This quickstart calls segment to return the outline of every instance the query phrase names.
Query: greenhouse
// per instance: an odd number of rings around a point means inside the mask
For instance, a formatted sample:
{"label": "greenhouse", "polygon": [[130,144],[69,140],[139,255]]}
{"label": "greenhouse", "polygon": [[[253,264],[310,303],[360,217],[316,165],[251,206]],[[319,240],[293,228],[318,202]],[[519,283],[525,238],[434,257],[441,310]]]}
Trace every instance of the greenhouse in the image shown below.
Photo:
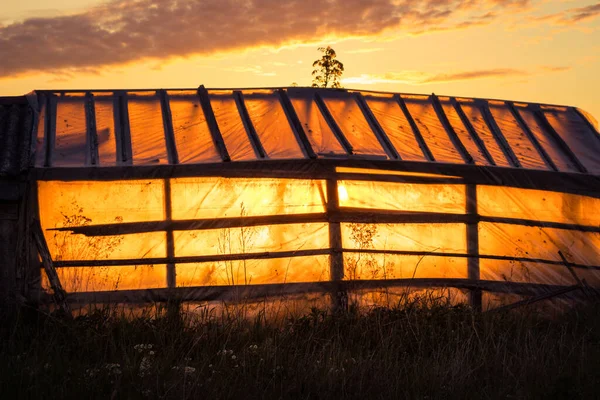
{"label": "greenhouse", "polygon": [[22,97],[0,98],[0,291],[6,301],[74,304],[252,300],[292,295],[324,294],[343,307],[349,293],[364,293],[385,289],[456,289],[475,307],[485,307],[492,295],[536,296],[573,292],[577,287],[600,288],[600,138],[594,118],[574,107],[495,100],[316,88],[208,89],[201,85],[198,89],[37,91]]}

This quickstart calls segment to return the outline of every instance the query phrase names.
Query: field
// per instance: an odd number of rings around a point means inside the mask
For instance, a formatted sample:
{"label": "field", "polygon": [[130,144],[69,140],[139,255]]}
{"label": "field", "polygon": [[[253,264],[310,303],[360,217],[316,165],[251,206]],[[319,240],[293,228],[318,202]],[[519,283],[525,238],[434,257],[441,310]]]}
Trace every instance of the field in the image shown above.
{"label": "field", "polygon": [[391,308],[380,308],[335,314],[317,309],[301,316],[270,320],[261,312],[248,318],[242,306],[215,309],[203,308],[192,314],[176,314],[157,309],[140,314],[116,308],[89,311],[71,320],[33,310],[24,310],[10,315],[1,328],[0,398],[90,398],[139,399],[320,398],[353,399],[364,398],[449,399],[482,398],[488,399],[597,398],[600,379],[600,307],[594,304],[578,306],[558,316],[544,317],[530,309],[497,313],[476,313],[464,306],[451,306],[438,299],[409,299]]}

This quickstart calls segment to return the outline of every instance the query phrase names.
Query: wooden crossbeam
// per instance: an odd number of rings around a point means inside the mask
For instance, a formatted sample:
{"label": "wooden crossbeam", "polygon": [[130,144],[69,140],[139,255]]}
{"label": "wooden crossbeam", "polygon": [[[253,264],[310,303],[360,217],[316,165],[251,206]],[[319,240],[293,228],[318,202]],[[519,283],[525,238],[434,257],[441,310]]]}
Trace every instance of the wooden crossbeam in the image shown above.
{"label": "wooden crossbeam", "polygon": [[318,293],[329,293],[333,290],[340,289],[348,291],[354,291],[387,288],[406,288],[423,289],[454,288],[468,290],[479,290],[488,292],[535,296],[547,296],[551,293],[564,293],[578,289],[578,286],[564,286],[496,281],[474,281],[467,279],[439,278],[415,278],[411,279],[347,280],[337,282],[326,281],[320,282],[285,283],[252,285],[181,287],[173,289],[169,288],[70,293],[67,297],[67,302],[78,304],[119,302],[136,303],[167,302],[175,300],[180,301],[249,301],[273,297],[280,297]]}
{"label": "wooden crossbeam", "polygon": [[42,228],[39,220],[34,219],[31,229],[32,234],[42,260],[43,267],[46,273],[52,289],[53,291],[53,298],[56,304],[66,315],[71,316],[71,312],[70,307],[66,301],[66,293],[63,288],[55,268],[51,255],[44,237]]}

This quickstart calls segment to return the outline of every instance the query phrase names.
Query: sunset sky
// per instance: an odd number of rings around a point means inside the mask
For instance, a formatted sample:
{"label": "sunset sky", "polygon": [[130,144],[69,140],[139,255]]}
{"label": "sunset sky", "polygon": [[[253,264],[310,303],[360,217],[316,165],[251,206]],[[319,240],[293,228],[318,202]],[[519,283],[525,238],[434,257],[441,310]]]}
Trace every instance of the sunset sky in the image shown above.
{"label": "sunset sky", "polygon": [[245,87],[311,85],[312,62],[319,56],[316,47],[331,44],[346,67],[342,83],[347,88],[506,99],[578,106],[600,120],[600,3],[592,1],[566,0],[244,0],[35,0],[5,0],[0,11],[0,95],[19,95],[35,89],[195,87],[202,84],[208,87]]}

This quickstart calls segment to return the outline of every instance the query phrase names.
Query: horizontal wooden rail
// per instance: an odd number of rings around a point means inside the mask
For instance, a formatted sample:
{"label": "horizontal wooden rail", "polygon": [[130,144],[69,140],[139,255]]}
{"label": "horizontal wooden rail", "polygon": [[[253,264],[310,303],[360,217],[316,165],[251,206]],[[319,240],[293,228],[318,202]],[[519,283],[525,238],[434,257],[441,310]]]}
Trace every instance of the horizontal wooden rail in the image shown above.
{"label": "horizontal wooden rail", "polygon": [[100,236],[132,234],[150,232],[219,229],[271,225],[332,222],[349,223],[469,223],[485,222],[546,228],[552,228],[585,232],[600,233],[600,226],[593,226],[513,218],[468,215],[464,214],[413,212],[381,209],[370,209],[343,207],[336,211],[303,214],[254,216],[206,219],[194,219],[174,221],[157,221],[122,223],[70,227],[52,228],[47,231],[66,231],[89,236]]}
{"label": "horizontal wooden rail", "polygon": [[[96,267],[142,265],[163,264],[182,264],[226,261],[299,257],[330,254],[331,248],[320,249],[253,253],[221,254],[198,256],[172,257],[161,257],[130,259],[92,260],[64,260],[54,261],[55,267]],[[498,255],[481,254],[476,256],[463,253],[445,252],[401,250],[381,249],[358,249],[344,248],[338,251],[346,253],[377,254],[438,257],[457,258],[473,258],[508,261],[538,263],[550,265],[564,265],[564,261],[551,260],[536,258],[504,256]],[[569,262],[569,266],[575,268],[600,270],[600,265],[589,265]]]}
{"label": "horizontal wooden rail", "polygon": [[54,262],[55,267],[95,267],[118,266],[148,265],[163,264],[183,264],[209,262],[229,261],[259,259],[267,259],[297,257],[329,254],[330,249],[314,249],[310,250],[280,251],[253,253],[231,254],[223,254],[199,256],[173,257],[160,257],[132,259],[94,260],[62,260]]}
{"label": "horizontal wooden rail", "polygon": [[331,179],[333,167],[349,167],[382,170],[382,175],[387,171],[429,173],[463,178],[466,183],[473,184],[496,185],[571,193],[587,195],[600,198],[600,176],[588,174],[487,166],[443,163],[385,160],[347,159],[299,159],[297,160],[277,160],[243,161],[200,164],[118,166],[105,168],[73,167],[37,168],[32,170],[32,178],[38,180],[61,180],[65,181],[92,180],[102,180],[106,181],[136,179],[157,179],[187,177],[273,178],[308,179]]}
{"label": "horizontal wooden rail", "polygon": [[[323,282],[290,283],[251,285],[187,287],[131,290],[71,293],[67,294],[67,301],[72,304],[107,303],[146,303],[174,301],[249,301],[272,297],[292,296],[316,293],[327,293],[334,289],[342,288],[349,291],[355,291],[385,288],[413,288],[420,289],[453,288],[469,290],[479,290],[498,293],[508,293],[520,295],[537,295],[554,292],[567,286],[497,281],[476,281],[465,279],[433,278],[418,278],[414,279],[361,280],[334,282],[329,281]],[[46,302],[52,301],[48,295],[41,299]]]}

